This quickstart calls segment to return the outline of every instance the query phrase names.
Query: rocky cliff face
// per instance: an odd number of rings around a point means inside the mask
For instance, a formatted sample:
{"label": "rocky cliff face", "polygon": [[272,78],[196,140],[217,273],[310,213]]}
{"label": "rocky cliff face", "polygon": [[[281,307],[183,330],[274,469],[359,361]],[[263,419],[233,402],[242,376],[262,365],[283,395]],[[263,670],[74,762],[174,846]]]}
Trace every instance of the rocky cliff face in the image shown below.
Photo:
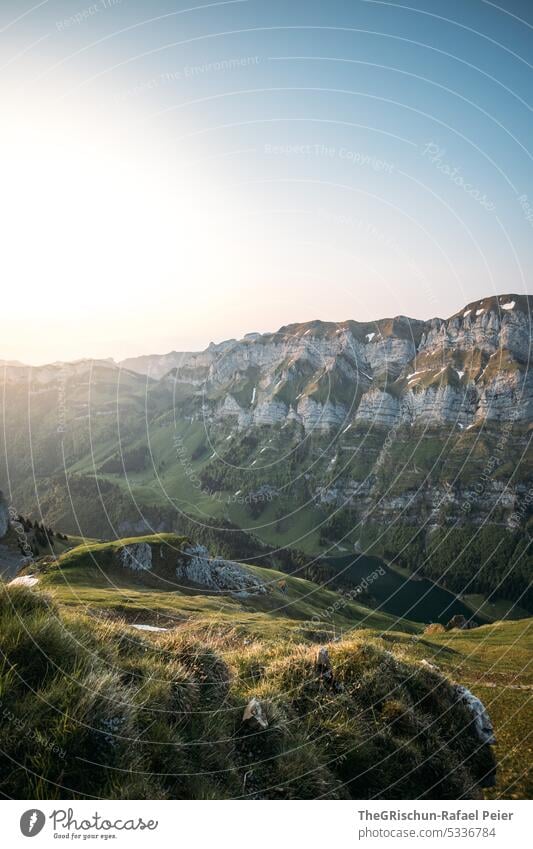
{"label": "rocky cliff face", "polygon": [[531,339],[531,305],[528,296],[506,295],[474,302],[447,320],[415,321],[402,316],[370,323],[347,322],[340,324],[318,322],[284,327],[278,332],[210,346],[203,354],[173,354],[142,366],[157,371],[163,365],[173,365],[166,379],[202,400],[201,415],[211,421],[233,419],[238,428],[297,422],[307,431],[325,431],[357,421],[389,426],[402,425],[444,425],[455,422],[464,429],[482,420],[513,421],[531,420],[533,385],[528,367]]}
{"label": "rocky cliff face", "polygon": [[356,421],[380,426],[457,424],[465,429],[481,421],[530,421],[533,410],[533,380],[529,364],[531,341],[531,297],[512,295],[493,296],[470,304],[449,319],[415,320],[402,316],[368,322],[347,321],[339,324],[316,321],[286,326],[271,334],[248,333],[244,338],[210,345],[205,351],[133,358],[117,365],[109,360],[83,361],[32,368],[15,364],[6,365],[2,374],[3,382],[30,384],[33,391],[74,380],[135,382],[135,375],[145,375],[167,387],[186,401],[187,415],[212,421],[232,421],[238,429],[297,423],[307,432],[340,428]]}
{"label": "rocky cliff face", "polygon": [[[277,514],[305,500],[329,511],[347,507],[356,511],[358,522],[370,521],[387,524],[393,516],[413,526],[423,521],[428,530],[450,521],[506,524],[525,496],[528,473],[523,461],[526,433],[533,414],[533,380],[529,364],[531,341],[531,298],[505,294],[469,304],[453,317],[422,322],[400,317],[368,323],[347,322],[340,324],[316,322],[285,327],[274,333],[209,347],[199,358],[187,356],[164,379],[189,415],[204,427],[213,455],[201,478],[205,489],[254,493],[262,483],[273,486],[279,500]],[[291,490],[291,504],[282,500]]]}
{"label": "rocky cliff face", "polygon": [[141,543],[134,543],[120,548],[117,553],[118,562],[122,567],[136,572],[151,571],[152,567],[152,548],[147,542]]}

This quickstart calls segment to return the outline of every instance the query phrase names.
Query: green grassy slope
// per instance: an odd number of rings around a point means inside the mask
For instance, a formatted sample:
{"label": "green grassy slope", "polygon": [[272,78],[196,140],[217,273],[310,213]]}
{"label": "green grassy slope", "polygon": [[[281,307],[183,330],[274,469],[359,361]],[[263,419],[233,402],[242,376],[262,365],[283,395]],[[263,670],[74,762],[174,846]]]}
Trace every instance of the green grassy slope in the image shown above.
{"label": "green grassy slope", "polygon": [[[261,579],[267,588],[267,594],[243,597],[200,590],[177,581],[172,571],[172,566],[189,543],[188,539],[171,534],[159,534],[104,543],[83,544],[60,556],[57,561],[49,560],[28,568],[23,572],[37,575],[40,587],[48,591],[63,605],[74,606],[82,605],[92,611],[125,617],[130,622],[170,626],[187,621],[188,627],[229,626],[256,635],[300,639],[317,635],[325,639],[355,627],[361,627],[380,630],[401,629],[413,633],[420,631],[420,626],[371,609],[353,600],[306,580],[290,576],[273,569],[246,565],[247,570]],[[148,542],[154,550],[154,573],[136,573],[118,566],[114,555],[122,546],[140,542]]]}
{"label": "green grassy slope", "polygon": [[[237,630],[192,632],[178,628],[164,634],[140,634],[120,621],[102,621],[86,615],[82,609],[59,607],[40,591],[8,586],[0,594],[0,696],[2,703],[0,730],[0,793],[15,798],[392,798],[479,798],[478,781],[493,769],[492,755],[487,746],[480,746],[468,714],[445,677],[396,650],[368,631],[329,645],[331,669],[326,675],[317,663],[317,647],[306,643],[295,645],[283,639],[245,639]],[[244,710],[253,697],[259,701],[261,722],[244,720]]]}
{"label": "green grassy slope", "polygon": [[[467,631],[425,633],[420,626],[380,614],[313,583],[262,567],[245,566],[269,587],[268,594],[244,597],[211,593],[192,586],[176,586],[165,570],[151,577],[118,567],[114,554],[123,544],[145,542],[177,554],[188,542],[180,536],[164,534],[109,543],[84,544],[32,570],[40,579],[34,591],[8,586],[5,604],[20,603],[19,625],[0,626],[0,643],[5,655],[4,671],[11,682],[29,664],[40,664],[52,648],[62,660],[89,648],[96,658],[108,659],[122,681],[121,664],[134,668],[151,694],[154,674],[166,696],[156,695],[168,704],[169,671],[174,669],[176,646],[204,659],[210,669],[224,670],[220,700],[211,724],[203,725],[193,716],[185,723],[190,740],[212,739],[222,709],[222,726],[226,728],[226,704],[232,719],[226,730],[234,745],[239,711],[250,697],[260,698],[277,731],[269,731],[268,756],[241,788],[240,754],[232,754],[231,774],[213,780],[190,779],[190,783],[140,782],[131,774],[122,785],[96,777],[98,795],[144,793],[211,795],[254,795],[272,797],[301,794],[334,796],[375,793],[398,799],[423,794],[452,756],[454,777],[447,790],[434,790],[457,798],[479,792],[460,784],[471,781],[470,767],[460,766],[446,743],[442,752],[442,730],[428,727],[428,714],[455,711],[440,676],[467,686],[485,703],[495,727],[499,767],[497,787],[484,791],[487,798],[528,798],[531,794],[531,731],[529,721],[533,683],[533,619],[499,622]],[[336,678],[343,684],[337,693],[317,685],[314,657],[319,643],[328,645]],[[24,648],[33,631],[24,617],[36,607],[35,659],[26,657]],[[415,771],[405,783],[395,763],[408,757]],[[174,738],[166,714],[155,727],[166,741]],[[141,624],[167,629],[160,632],[140,632],[132,626]],[[440,755],[429,755],[427,732]],[[32,697],[21,698],[33,717]],[[214,758],[219,768],[229,751]],[[367,787],[359,773],[371,778]],[[420,666],[423,660],[437,667]],[[9,682],[2,691],[9,696]]]}

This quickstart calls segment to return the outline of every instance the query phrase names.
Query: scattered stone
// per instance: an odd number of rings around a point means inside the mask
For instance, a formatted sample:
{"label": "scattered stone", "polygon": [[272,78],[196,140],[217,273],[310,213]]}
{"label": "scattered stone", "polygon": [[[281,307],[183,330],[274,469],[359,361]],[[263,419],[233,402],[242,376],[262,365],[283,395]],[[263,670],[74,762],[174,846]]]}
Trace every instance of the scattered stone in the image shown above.
{"label": "scattered stone", "polygon": [[316,663],[316,667],[321,683],[332,689],[336,692],[342,692],[344,688],[342,684],[335,679],[328,650],[324,647],[322,647],[317,651]]}
{"label": "scattered stone", "polygon": [[15,578],[9,582],[9,586],[23,586],[32,587],[38,583],[38,578],[32,575],[27,575],[21,576]]}
{"label": "scattered stone", "polygon": [[260,701],[255,697],[253,697],[244,709],[242,720],[245,722],[250,723],[251,727],[258,727],[264,730],[268,727],[268,722],[266,718]]}
{"label": "scattered stone", "polygon": [[320,674],[323,675],[329,672],[332,672],[331,663],[328,650],[324,647],[320,647],[317,653],[316,664]]}

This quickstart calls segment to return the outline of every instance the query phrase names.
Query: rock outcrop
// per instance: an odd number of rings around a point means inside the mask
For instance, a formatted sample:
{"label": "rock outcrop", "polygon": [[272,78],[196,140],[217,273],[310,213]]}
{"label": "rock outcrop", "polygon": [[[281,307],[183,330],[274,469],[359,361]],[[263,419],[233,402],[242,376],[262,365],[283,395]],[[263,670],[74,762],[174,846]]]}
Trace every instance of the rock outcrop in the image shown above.
{"label": "rock outcrop", "polygon": [[150,571],[152,568],[152,548],[148,543],[144,542],[129,544],[118,549],[117,554],[117,558],[119,563],[122,567],[136,572],[143,571]]}
{"label": "rock outcrop", "polygon": [[198,586],[215,592],[236,594],[245,596],[251,594],[263,594],[267,591],[265,585],[245,567],[238,563],[218,558],[212,558],[205,546],[197,545],[186,549],[179,559],[176,568],[176,577]]}
{"label": "rock outcrop", "polygon": [[242,721],[248,725],[251,730],[265,730],[268,726],[268,722],[261,702],[255,697],[253,697],[244,709],[243,714]]}
{"label": "rock outcrop", "polygon": [[479,698],[474,695],[469,689],[461,685],[456,685],[456,692],[459,699],[465,704],[472,716],[476,733],[481,743],[495,746],[496,742],[493,726],[487,711],[484,705]]}

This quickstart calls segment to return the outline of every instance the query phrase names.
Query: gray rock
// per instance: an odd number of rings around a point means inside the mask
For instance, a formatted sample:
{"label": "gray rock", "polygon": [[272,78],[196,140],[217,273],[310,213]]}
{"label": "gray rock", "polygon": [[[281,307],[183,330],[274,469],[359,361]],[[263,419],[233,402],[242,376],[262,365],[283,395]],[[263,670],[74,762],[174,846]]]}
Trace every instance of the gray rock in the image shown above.
{"label": "gray rock", "polygon": [[230,593],[245,596],[251,594],[266,594],[266,587],[261,581],[243,566],[238,563],[219,558],[212,558],[204,546],[198,545],[185,550],[176,567],[176,578],[185,580],[202,587],[221,593]]}
{"label": "gray rock", "polygon": [[484,704],[467,688],[461,685],[456,685],[456,692],[458,697],[466,706],[472,715],[474,725],[478,738],[482,743],[490,745],[495,745],[497,741],[494,734],[494,729]]}
{"label": "gray rock", "polygon": [[248,723],[252,728],[256,727],[265,730],[268,726],[268,721],[265,715],[261,702],[254,696],[246,706],[243,713],[242,721]]}
{"label": "gray rock", "polygon": [[331,663],[328,650],[324,647],[320,647],[317,653],[316,663],[317,667],[321,674],[331,671]]}
{"label": "gray rock", "polygon": [[152,568],[152,550],[150,545],[145,542],[130,544],[120,548],[117,552],[117,559],[122,567],[135,571],[150,571]]}

